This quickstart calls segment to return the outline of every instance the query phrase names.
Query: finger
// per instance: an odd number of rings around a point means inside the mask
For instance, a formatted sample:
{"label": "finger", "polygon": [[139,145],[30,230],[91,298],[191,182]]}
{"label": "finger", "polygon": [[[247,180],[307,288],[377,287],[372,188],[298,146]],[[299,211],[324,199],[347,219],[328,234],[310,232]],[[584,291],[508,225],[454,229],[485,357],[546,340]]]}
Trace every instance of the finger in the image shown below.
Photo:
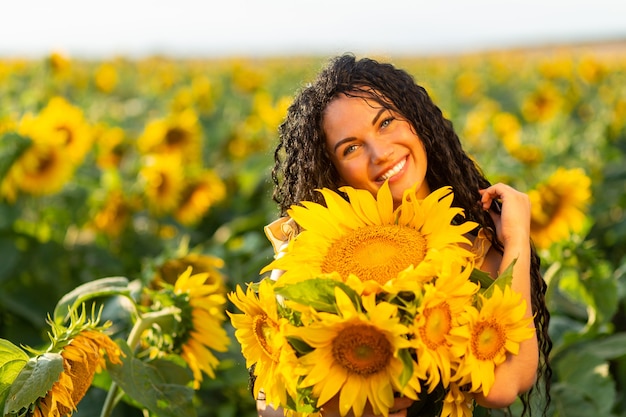
{"label": "finger", "polygon": [[483,209],[483,210],[487,210],[491,207],[491,202],[494,200],[497,195],[495,191],[488,188],[489,189],[479,190],[479,192],[481,195],[480,203]]}
{"label": "finger", "polygon": [[506,191],[506,185],[499,183],[478,191],[481,195],[481,203],[484,210],[489,210],[493,201],[497,201],[502,200]]}

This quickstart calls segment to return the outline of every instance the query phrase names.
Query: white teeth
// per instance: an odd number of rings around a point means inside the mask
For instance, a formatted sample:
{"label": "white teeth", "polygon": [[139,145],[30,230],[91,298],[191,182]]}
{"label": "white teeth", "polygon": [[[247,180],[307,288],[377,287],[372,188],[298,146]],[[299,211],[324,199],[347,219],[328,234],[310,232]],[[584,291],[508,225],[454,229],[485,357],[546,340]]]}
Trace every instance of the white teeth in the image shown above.
{"label": "white teeth", "polygon": [[401,161],[395,166],[384,174],[379,177],[379,181],[380,180],[384,181],[388,179],[399,172],[404,166],[406,162],[406,159],[404,159]]}

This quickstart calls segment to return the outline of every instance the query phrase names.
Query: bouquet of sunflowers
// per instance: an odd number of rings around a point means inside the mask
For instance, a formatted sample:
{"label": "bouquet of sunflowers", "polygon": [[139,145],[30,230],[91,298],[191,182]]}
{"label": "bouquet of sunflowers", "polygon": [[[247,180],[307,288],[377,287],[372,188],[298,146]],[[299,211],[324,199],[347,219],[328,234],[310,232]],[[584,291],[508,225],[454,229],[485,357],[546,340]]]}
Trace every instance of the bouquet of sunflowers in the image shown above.
{"label": "bouquet of sunflowers", "polygon": [[321,190],[326,205],[309,202],[291,208],[288,214],[303,230],[290,241],[283,254],[265,267],[261,273],[276,269],[284,271],[277,280],[266,279],[248,286],[246,291],[239,287],[228,297],[243,314],[229,314],[248,367],[254,366],[254,396],[263,388],[268,405],[285,408],[287,414],[299,416],[317,415],[325,402],[338,399],[340,413],[361,416],[368,402],[375,414],[388,415],[396,395],[408,396],[424,406],[420,415],[471,416],[473,407],[472,393],[488,394],[494,382],[494,368],[505,360],[507,352],[517,354],[520,342],[533,336],[532,319],[524,318],[526,306],[520,295],[511,290],[512,266],[494,280],[474,267],[474,256],[465,235],[477,227],[475,222],[457,222],[462,209],[452,207],[453,193],[450,187],[439,188],[424,199],[418,199],[414,188],[405,192],[400,206],[394,210],[390,188],[385,184],[374,198],[368,191],[345,187],[340,190],[348,199],[328,189]]}

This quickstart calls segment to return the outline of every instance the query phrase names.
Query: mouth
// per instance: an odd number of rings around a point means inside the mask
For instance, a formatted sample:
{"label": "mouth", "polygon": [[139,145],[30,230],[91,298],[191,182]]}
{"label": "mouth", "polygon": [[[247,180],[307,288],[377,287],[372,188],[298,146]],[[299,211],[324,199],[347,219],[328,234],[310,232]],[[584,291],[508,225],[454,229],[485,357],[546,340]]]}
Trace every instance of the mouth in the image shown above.
{"label": "mouth", "polygon": [[398,173],[403,169],[406,164],[406,158],[405,158],[400,161],[394,166],[393,167],[376,178],[376,181],[381,182],[387,180],[392,177]]}

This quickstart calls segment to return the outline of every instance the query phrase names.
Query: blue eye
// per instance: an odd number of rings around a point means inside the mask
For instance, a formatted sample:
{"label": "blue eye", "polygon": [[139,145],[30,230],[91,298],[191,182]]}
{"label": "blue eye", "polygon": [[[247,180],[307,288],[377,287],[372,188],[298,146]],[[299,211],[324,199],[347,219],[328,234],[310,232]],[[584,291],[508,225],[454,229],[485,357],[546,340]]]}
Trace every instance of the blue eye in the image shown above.
{"label": "blue eye", "polygon": [[353,144],[346,146],[343,151],[343,155],[345,156],[355,151],[358,147],[356,144]]}
{"label": "blue eye", "polygon": [[384,128],[388,126],[394,119],[393,117],[390,117],[383,120],[382,121],[380,125],[381,128]]}

